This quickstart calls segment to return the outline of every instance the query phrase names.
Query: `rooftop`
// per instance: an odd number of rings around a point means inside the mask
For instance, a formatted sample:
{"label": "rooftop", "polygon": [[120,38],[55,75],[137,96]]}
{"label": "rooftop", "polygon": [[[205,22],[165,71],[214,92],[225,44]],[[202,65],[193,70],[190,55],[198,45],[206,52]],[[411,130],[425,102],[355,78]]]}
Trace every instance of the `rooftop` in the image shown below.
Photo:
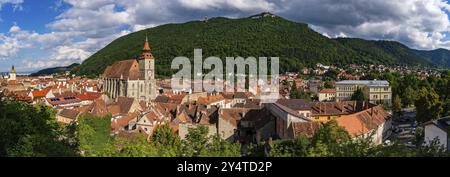
{"label": "rooftop", "polygon": [[337,82],[336,81],[336,85],[360,85],[377,86],[389,86],[389,82],[385,80],[345,80]]}

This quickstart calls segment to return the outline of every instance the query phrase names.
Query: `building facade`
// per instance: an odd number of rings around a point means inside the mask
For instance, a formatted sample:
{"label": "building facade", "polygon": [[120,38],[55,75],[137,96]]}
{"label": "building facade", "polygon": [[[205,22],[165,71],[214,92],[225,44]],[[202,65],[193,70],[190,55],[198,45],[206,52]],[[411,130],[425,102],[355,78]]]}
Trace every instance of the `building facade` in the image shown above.
{"label": "building facade", "polygon": [[392,100],[392,91],[388,81],[382,80],[343,80],[345,81],[336,82],[336,101],[343,101],[350,100],[354,92],[359,88],[361,89],[369,100],[369,102],[373,104],[386,103],[390,105]]}
{"label": "building facade", "polygon": [[147,39],[146,39],[142,53],[139,59],[134,59],[119,61],[110,66],[108,66],[102,76],[102,91],[107,94],[112,98],[116,98],[120,96],[129,97],[145,101],[153,100],[157,97],[157,93],[155,75],[155,59],[151,53],[151,49]]}
{"label": "building facade", "polygon": [[320,102],[327,101],[335,101],[336,99],[336,89],[332,88],[333,89],[322,89],[318,94],[318,98]]}

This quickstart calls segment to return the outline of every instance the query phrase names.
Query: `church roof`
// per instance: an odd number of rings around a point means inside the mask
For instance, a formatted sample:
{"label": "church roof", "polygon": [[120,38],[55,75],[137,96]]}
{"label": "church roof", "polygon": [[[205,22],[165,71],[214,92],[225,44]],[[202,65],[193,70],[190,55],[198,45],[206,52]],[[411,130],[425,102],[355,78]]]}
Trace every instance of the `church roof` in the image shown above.
{"label": "church roof", "polygon": [[146,36],[146,40],[144,44],[143,51],[150,51],[151,49],[150,45],[149,44],[148,39]]}
{"label": "church roof", "polygon": [[139,70],[139,66],[138,62],[134,59],[129,59],[131,60],[125,60],[116,62],[112,65],[107,67],[104,72],[103,76],[109,78],[119,78],[123,77],[123,79],[137,80],[139,79],[143,80],[143,79],[140,75]]}

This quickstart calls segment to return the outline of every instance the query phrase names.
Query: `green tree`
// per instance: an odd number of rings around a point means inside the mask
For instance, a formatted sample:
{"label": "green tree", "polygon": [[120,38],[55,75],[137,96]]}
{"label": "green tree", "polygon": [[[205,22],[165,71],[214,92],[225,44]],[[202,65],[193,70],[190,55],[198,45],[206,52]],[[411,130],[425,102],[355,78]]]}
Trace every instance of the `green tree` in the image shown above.
{"label": "green tree", "polygon": [[164,155],[165,156],[177,156],[180,152],[179,153],[181,146],[181,140],[179,136],[172,130],[168,124],[164,124],[157,127],[155,129],[150,140],[150,144],[151,143],[160,151],[159,153]]}
{"label": "green tree", "polygon": [[416,110],[417,112],[416,117],[417,121],[423,123],[432,120],[438,119],[443,110],[442,106],[443,104],[441,100],[440,102],[439,95],[431,88],[422,88],[418,91],[418,95],[417,99],[414,104],[415,104]]}
{"label": "green tree", "polygon": [[[325,124],[320,128],[319,129],[313,137],[311,142],[313,147],[321,147],[323,144],[326,148],[328,154],[332,155],[337,154],[340,152],[339,147],[340,149],[340,144],[342,144],[346,143],[351,140],[351,137],[345,129],[339,126],[336,120],[331,120]],[[317,150],[313,151],[317,153]],[[320,149],[323,150],[323,148]]]}
{"label": "green tree", "polygon": [[357,88],[353,94],[351,98],[351,100],[356,101],[366,101],[367,99],[362,89],[361,88]]}
{"label": "green tree", "polygon": [[192,156],[196,157],[200,155],[202,151],[204,151],[207,147],[209,139],[208,134],[208,127],[201,125],[195,128],[188,128],[188,133],[186,136],[183,146],[183,156]]}
{"label": "green tree", "polygon": [[394,115],[399,116],[401,115],[402,109],[402,104],[401,99],[399,95],[396,95],[393,100],[392,109],[394,113]]}
{"label": "green tree", "polygon": [[[141,134],[137,134],[136,137],[132,138],[119,137],[115,138],[114,143],[112,156],[125,157],[160,157],[165,155],[163,155],[158,153],[158,151],[156,147],[152,143],[148,143],[145,136]],[[116,152],[113,151],[116,150]]]}
{"label": "green tree", "polygon": [[79,148],[82,155],[87,156],[95,156],[93,157],[102,156],[109,156],[114,153],[115,149],[113,145],[113,139],[111,136],[111,117],[110,115],[103,117],[97,117],[88,115],[84,115],[79,117],[78,121],[77,132],[77,139],[79,144]]}
{"label": "green tree", "polygon": [[241,146],[238,142],[234,143],[227,142],[227,141],[216,135],[217,136],[213,136],[211,141],[207,147],[208,148],[204,149],[200,152],[200,156],[207,157],[240,157],[241,155],[241,151],[240,153]]}
{"label": "green tree", "polygon": [[305,135],[301,134],[298,136],[293,140],[287,140],[279,141],[273,144],[270,150],[269,155],[271,157],[306,157],[308,154],[308,150],[310,145],[310,141]]}
{"label": "green tree", "polygon": [[39,157],[72,156],[77,156],[76,148],[75,150],[66,139],[60,137],[66,137],[62,128],[57,124],[54,111],[50,107],[39,105],[34,107],[22,102],[9,100],[0,94],[0,156],[27,157]]}

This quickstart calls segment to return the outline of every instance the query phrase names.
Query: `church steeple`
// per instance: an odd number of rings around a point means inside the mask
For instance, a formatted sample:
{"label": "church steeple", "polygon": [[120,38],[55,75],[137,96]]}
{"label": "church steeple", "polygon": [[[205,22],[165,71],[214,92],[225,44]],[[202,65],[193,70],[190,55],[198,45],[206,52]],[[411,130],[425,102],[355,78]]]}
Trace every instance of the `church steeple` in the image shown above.
{"label": "church steeple", "polygon": [[16,73],[14,65],[12,65],[11,72],[12,73]]}
{"label": "church steeple", "polygon": [[142,50],[141,59],[152,59],[154,58],[150,51],[151,51],[151,49],[150,45],[148,41],[148,37],[146,34],[146,37],[143,49]]}
{"label": "church steeple", "polygon": [[151,49],[151,48],[148,41],[148,37],[146,34],[146,38],[143,49],[143,52],[148,51],[152,50]]}

